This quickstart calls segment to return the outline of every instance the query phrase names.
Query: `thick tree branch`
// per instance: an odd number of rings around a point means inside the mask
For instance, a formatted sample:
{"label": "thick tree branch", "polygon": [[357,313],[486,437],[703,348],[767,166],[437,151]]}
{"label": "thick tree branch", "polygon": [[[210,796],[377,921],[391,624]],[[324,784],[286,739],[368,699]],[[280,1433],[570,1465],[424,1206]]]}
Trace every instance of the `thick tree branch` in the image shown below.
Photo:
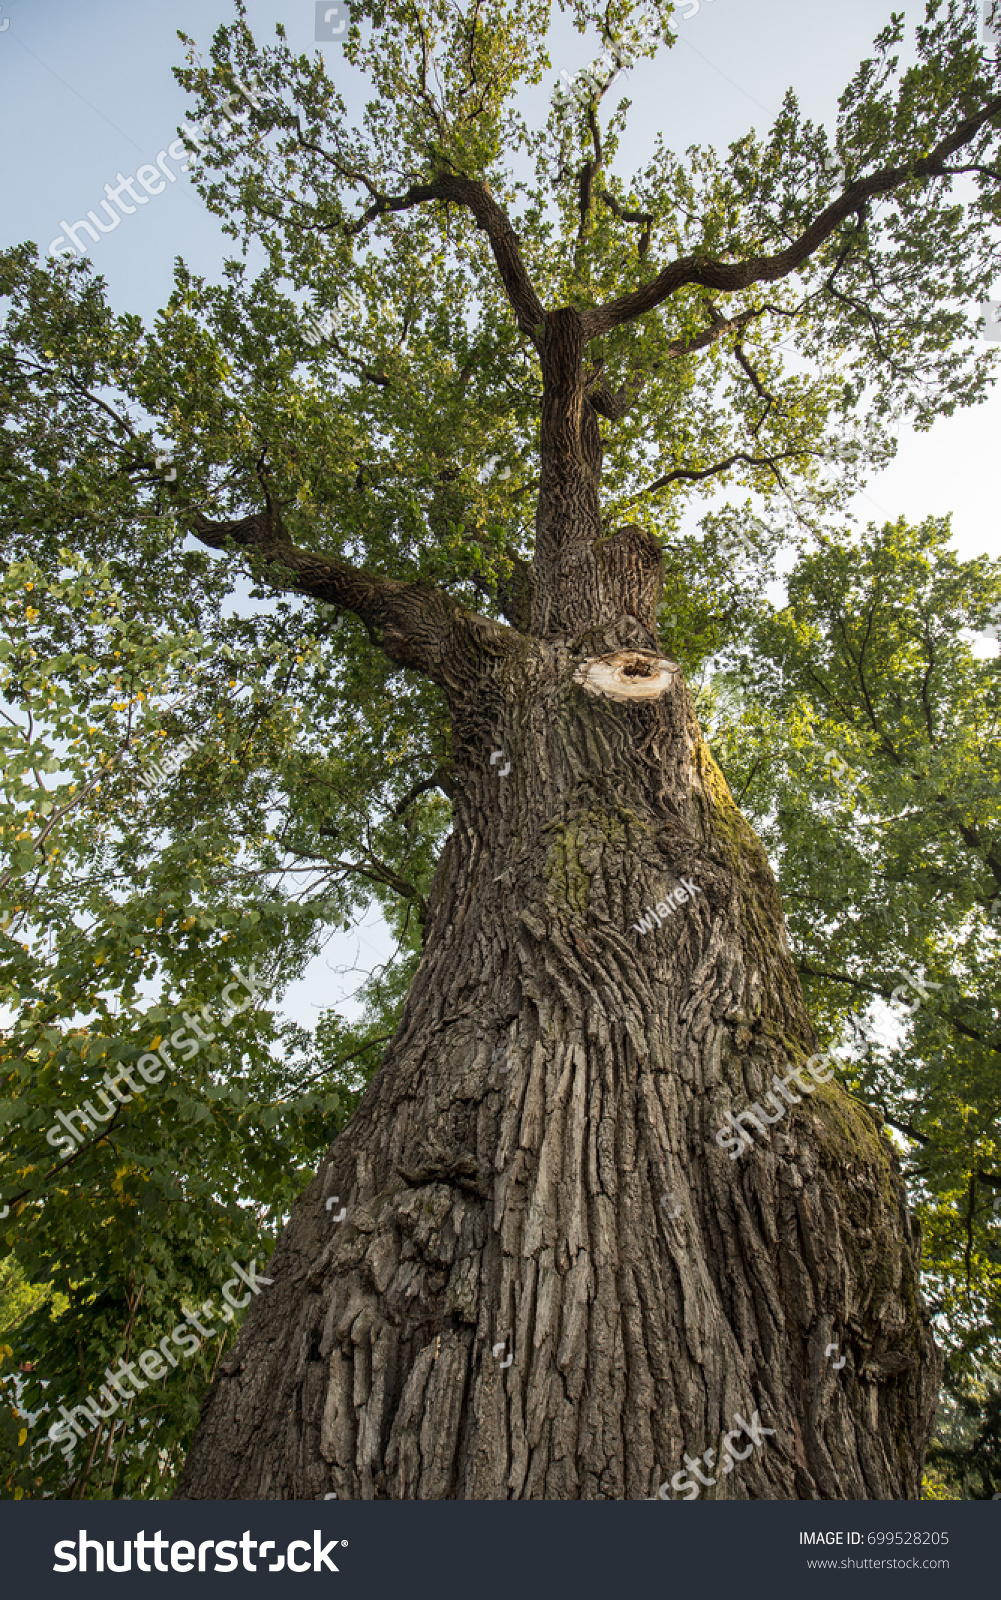
{"label": "thick tree branch", "polygon": [[454,785],[450,776],[446,769],[439,767],[432,776],[414,784],[394,808],[393,816],[398,818],[423,794],[438,787],[450,800],[454,793]]}
{"label": "thick tree branch", "polygon": [[734,264],[703,256],[687,256],[671,264],[644,288],[598,308],[581,313],[584,337],[587,342],[649,311],[682,288],[695,284],[733,294],[758,282],[773,282],[784,278],[809,259],[844,220],[871,199],[891,193],[912,179],[947,175],[946,159],[971,141],[990,120],[1001,112],[1001,96],[993,97],[983,109],[966,118],[927,155],[854,182],[811,223],[788,248],[775,254],[755,257]]}
{"label": "thick tree branch", "polygon": [[390,866],[381,861],[370,852],[366,851],[368,859],[366,864],[337,859],[330,862],[330,868],[348,876],[356,876],[373,883],[380,883],[392,889],[404,899],[411,901],[418,907],[418,920],[423,923],[426,917],[426,901],[414,884],[405,879]]}
{"label": "thick tree branch", "polygon": [[578,243],[585,239],[587,220],[590,211],[594,180],[603,167],[603,155],[598,124],[593,103],[588,105],[587,112],[587,119],[595,151],[594,158],[583,163],[579,178],[579,216]]}
{"label": "thick tree branch", "polygon": [[402,196],[392,196],[380,193],[362,173],[344,167],[334,157],[303,137],[300,128],[299,143],[334,164],[345,177],[363,183],[373,197],[372,202],[357,220],[344,224],[344,235],[350,238],[364,232],[370,223],[385,214],[406,211],[430,201],[438,200],[466,206],[471,212],[478,227],[486,233],[506,292],[516,315],[520,330],[538,344],[541,338],[540,327],[544,320],[544,311],[521,256],[517,236],[506,214],[493,198],[486,184],[453,174],[443,174],[428,183],[412,185]]}
{"label": "thick tree branch", "polygon": [[197,511],[188,521],[193,534],[210,548],[223,549],[231,542],[264,566],[266,579],[277,586],[337,605],[357,615],[372,633],[377,632],[379,645],[395,663],[417,669],[448,689],[465,680],[463,656],[475,638],[479,648],[503,648],[508,630],[486,618],[464,610],[445,592],[428,584],[403,584],[357,568],[323,554],[298,548],[287,539],[274,512],[256,513],[234,522],[212,522]]}
{"label": "thick tree branch", "polygon": [[912,1140],[924,1146],[928,1146],[932,1142],[927,1136],[919,1132],[909,1123],[905,1124],[888,1114],[883,1107],[879,1108],[885,1122],[890,1126],[896,1129]]}
{"label": "thick tree branch", "polygon": [[988,176],[1001,183],[1001,171],[977,163],[973,163],[968,165],[954,168],[950,167],[942,167],[942,175],[955,176],[976,173]]}

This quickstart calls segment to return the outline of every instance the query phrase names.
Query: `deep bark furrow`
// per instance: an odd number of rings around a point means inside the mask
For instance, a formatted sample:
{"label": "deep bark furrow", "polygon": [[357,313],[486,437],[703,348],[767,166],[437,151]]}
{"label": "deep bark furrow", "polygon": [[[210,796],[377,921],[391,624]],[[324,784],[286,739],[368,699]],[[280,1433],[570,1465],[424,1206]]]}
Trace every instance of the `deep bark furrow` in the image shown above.
{"label": "deep bark furrow", "polygon": [[[702,743],[680,675],[659,698],[634,700],[590,692],[574,678],[581,657],[563,644],[537,643],[521,655],[491,656],[489,670],[507,689],[455,707],[455,826],[430,903],[426,950],[394,1043],[350,1122],[297,1207],[267,1272],[277,1281],[255,1306],[216,1383],[182,1489],[188,1495],[582,1498],[648,1497],[710,1449],[717,1464],[736,1415],[776,1430],[702,1493],[718,1498],[911,1497],[934,1402],[936,1360],[917,1294],[916,1254],[891,1150],[867,1115],[831,1083],[799,1096],[735,1162],[715,1139],[729,1112],[761,1102],[815,1044],[785,943],[778,894],[763,853]],[[697,888],[691,900],[636,927],[684,878]],[[349,1212],[333,1227],[323,1201],[336,1193]],[[832,1341],[849,1359],[837,1373],[823,1352]],[[499,747],[512,767],[502,780],[488,758]]]}

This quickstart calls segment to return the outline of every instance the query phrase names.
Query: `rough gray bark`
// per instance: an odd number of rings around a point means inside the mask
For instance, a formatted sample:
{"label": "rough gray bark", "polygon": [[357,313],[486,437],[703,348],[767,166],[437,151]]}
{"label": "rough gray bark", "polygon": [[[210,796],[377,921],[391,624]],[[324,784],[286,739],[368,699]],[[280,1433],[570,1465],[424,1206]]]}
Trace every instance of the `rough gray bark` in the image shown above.
{"label": "rough gray bark", "polygon": [[[432,894],[425,954],[387,1060],[297,1206],[266,1271],[276,1281],[255,1304],[211,1394],[178,1492],[205,1498],[632,1498],[649,1496],[745,1418],[775,1431],[712,1490],[736,1498],[913,1498],[933,1409],[939,1369],[917,1292],[917,1246],[891,1149],[866,1112],[833,1084],[815,1090],[734,1162],[715,1139],[729,1108],[742,1109],[814,1050],[770,869],[702,741],[680,671],[668,671],[656,696],[629,693],[645,653],[621,651],[623,693],[608,693],[580,681],[590,655],[562,642],[526,641],[483,655],[475,692],[455,697],[455,825]],[[702,891],[649,933],[632,925],[685,876]],[[839,1371],[824,1351],[832,1341],[848,1361]],[[489,755],[500,747],[512,766],[505,777]]]}
{"label": "rough gray bark", "polygon": [[[602,530],[600,416],[626,407],[584,363],[590,313],[538,310],[510,231],[483,212],[520,323],[531,324],[544,375],[539,502],[532,573],[521,575],[520,632],[464,612],[446,596],[369,576],[288,544],[274,510],[234,525],[192,525],[208,544],[233,538],[285,573],[290,585],[353,608],[380,636],[389,655],[431,675],[446,691],[453,719],[454,825],[429,902],[426,948],[398,1032],[356,1112],[297,1205],[266,1271],[275,1282],[256,1302],[207,1399],[178,1493],[191,1498],[648,1498],[685,1471],[685,1455],[719,1464],[738,1417],[771,1431],[707,1487],[716,1498],[888,1499],[916,1497],[941,1371],[917,1288],[918,1246],[892,1149],[867,1112],[834,1084],[789,1077],[816,1049],[767,860],[702,740],[681,670],[660,658],[656,622],[663,563],[658,543],[637,527]],[[750,1149],[734,1160],[717,1137],[729,1111],[764,1105],[773,1079],[789,1080]],[[650,932],[634,926],[685,877],[698,891]]]}

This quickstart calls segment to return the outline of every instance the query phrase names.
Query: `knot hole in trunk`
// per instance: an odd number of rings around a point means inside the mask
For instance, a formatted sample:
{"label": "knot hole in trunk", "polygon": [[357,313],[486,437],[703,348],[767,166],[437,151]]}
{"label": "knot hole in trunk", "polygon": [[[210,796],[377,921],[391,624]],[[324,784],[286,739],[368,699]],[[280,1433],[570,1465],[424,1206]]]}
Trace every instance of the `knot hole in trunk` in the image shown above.
{"label": "knot hole in trunk", "polygon": [[622,700],[657,698],[667,693],[673,686],[681,670],[678,664],[652,652],[629,650],[619,650],[606,655],[588,658],[575,670],[574,681],[591,693]]}

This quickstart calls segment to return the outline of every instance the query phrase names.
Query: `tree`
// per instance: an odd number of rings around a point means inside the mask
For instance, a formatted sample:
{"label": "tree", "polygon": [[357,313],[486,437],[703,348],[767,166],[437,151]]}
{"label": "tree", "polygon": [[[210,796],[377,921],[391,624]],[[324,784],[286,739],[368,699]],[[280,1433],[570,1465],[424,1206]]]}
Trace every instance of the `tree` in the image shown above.
{"label": "tree", "polygon": [[[996,1380],[1001,1322],[1001,1147],[999,1084],[999,871],[998,685],[1001,656],[973,654],[971,634],[996,639],[1001,597],[1001,566],[986,557],[961,562],[949,548],[949,522],[930,519],[915,529],[900,521],[846,542],[824,539],[788,576],[788,606],[763,609],[730,680],[730,701],[711,689],[704,722],[742,806],[778,866],[793,950],[820,1037],[854,1041],[840,1081],[884,1117],[904,1153],[903,1172],[922,1227],[925,1283],[930,1287],[935,1328],[948,1354],[937,1464],[957,1468],[965,1460],[957,1434],[961,1413],[976,1417]],[[967,1466],[980,1471],[990,1427],[989,1408]],[[901,980],[918,972],[926,975],[921,985]]]}
{"label": "tree", "polygon": [[[602,120],[608,72],[531,133],[510,101],[546,69],[544,7],[357,7],[346,51],[377,87],[363,130],[344,131],[345,108],[319,62],[256,46],[242,15],[178,76],[200,103],[200,190],[236,238],[258,236],[270,260],[252,283],[236,261],[215,289],[185,273],[154,332],[110,318],[84,269],[9,255],[9,389],[18,421],[22,534],[52,578],[67,525],[73,553],[131,578],[139,547],[158,586],[145,603],[216,665],[221,640],[240,637],[242,682],[287,652],[291,612],[226,623],[220,601],[242,560],[261,586],[337,607],[362,624],[300,635],[303,700],[262,680],[233,716],[225,802],[241,816],[236,881],[290,871],[263,818],[274,773],[289,801],[279,844],[317,876],[399,894],[401,939],[422,928],[420,960],[381,1065],[291,1213],[236,1345],[222,1356],[179,1490],[188,1497],[621,1498],[679,1489],[685,1455],[728,1460],[715,1494],[757,1498],[899,1498],[916,1494],[941,1369],[918,1290],[918,1245],[892,1144],[818,1057],[769,862],[704,741],[677,654],[690,672],[753,621],[767,535],[748,507],[707,517],[701,546],[678,535],[681,509],[700,484],[738,483],[815,529],[891,445],[890,422],[908,414],[921,425],[985,394],[967,303],[987,296],[996,267],[998,71],[977,46],[975,6],[931,4],[913,67],[898,71],[896,19],[843,95],[836,141],[803,118],[791,93],[770,136],[679,161],[663,148],[631,185],[612,172],[627,107]],[[381,736],[410,764],[362,806],[367,751]],[[320,911],[308,893],[286,918],[296,938],[273,965],[294,967]],[[359,297],[320,346],[288,288],[326,311]],[[734,537],[754,550],[754,585],[733,585],[726,569]],[[609,48],[628,49],[631,6],[600,19]],[[263,84],[238,127],[224,109],[247,81]],[[376,734],[344,725],[343,703],[376,715]],[[436,786],[451,800],[451,832],[428,882],[444,820]],[[153,469],[158,433],[170,440],[171,479]],[[184,529],[226,561],[177,551]],[[157,638],[151,660],[178,661],[179,641]],[[779,339],[793,342],[807,366],[785,371]],[[504,164],[534,158],[535,179]]]}
{"label": "tree", "polygon": [[934,1466],[944,1468],[962,1483],[962,1498],[995,1500],[1001,1496],[1001,1393],[997,1387],[995,1371],[993,1384],[982,1382],[963,1386],[947,1380],[949,1394],[947,1442],[934,1441],[928,1458]]}

